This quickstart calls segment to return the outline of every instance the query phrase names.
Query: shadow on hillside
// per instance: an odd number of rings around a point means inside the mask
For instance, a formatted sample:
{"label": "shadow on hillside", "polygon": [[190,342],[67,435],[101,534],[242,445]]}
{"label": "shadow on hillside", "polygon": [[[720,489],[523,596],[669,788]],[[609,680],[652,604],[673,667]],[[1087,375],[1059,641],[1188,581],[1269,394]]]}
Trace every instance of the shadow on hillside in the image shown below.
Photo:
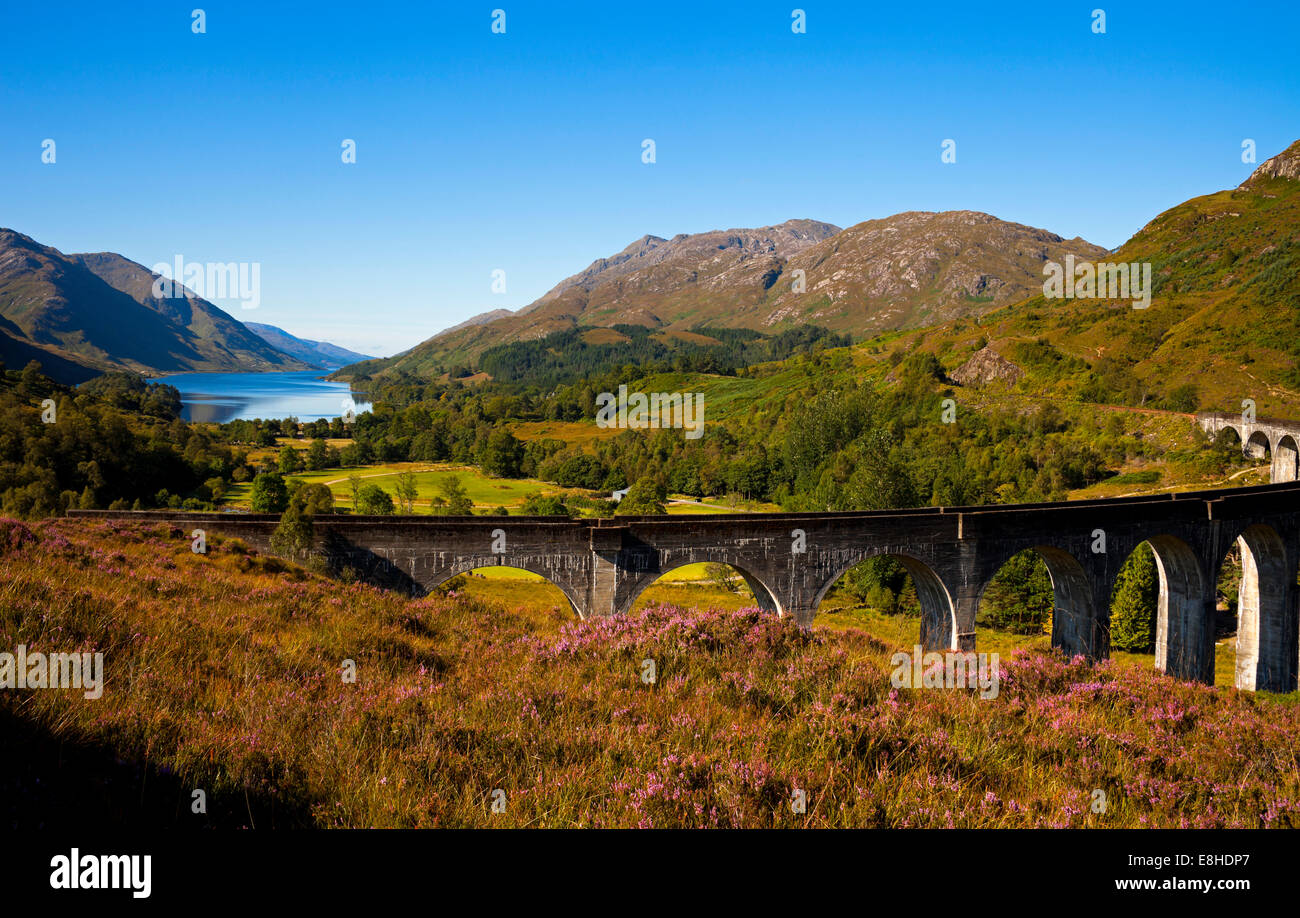
{"label": "shadow on hillside", "polygon": [[0,737],[4,737],[0,761],[0,829],[68,829],[245,828],[306,828],[312,825],[309,801],[288,799],[261,791],[217,793],[207,788],[207,814],[191,813],[193,785],[146,762],[120,760],[114,750],[101,744],[60,740],[11,712],[0,707]]}

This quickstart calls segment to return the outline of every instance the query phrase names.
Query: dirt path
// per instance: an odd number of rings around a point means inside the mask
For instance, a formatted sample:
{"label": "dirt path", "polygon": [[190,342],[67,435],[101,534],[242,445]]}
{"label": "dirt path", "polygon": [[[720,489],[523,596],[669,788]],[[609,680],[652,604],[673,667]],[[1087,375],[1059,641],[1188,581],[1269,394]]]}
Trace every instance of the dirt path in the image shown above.
{"label": "dirt path", "polygon": [[[392,470],[385,472],[357,476],[362,479],[365,479],[398,475],[408,471],[416,473],[446,471],[469,471],[468,467],[458,467],[447,469],[443,469],[435,467],[429,467],[425,468],[416,468],[397,470]],[[321,482],[327,486],[343,483],[349,481],[352,476],[348,476]]]}

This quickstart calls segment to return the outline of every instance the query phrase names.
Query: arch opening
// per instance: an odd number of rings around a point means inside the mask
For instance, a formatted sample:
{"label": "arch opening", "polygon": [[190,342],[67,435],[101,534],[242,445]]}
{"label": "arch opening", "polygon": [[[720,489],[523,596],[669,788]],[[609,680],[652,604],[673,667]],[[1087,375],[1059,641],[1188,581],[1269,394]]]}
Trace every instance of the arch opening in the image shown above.
{"label": "arch opening", "polygon": [[565,590],[542,574],[523,568],[504,565],[468,567],[450,572],[430,588],[430,592],[463,594],[478,599],[494,602],[525,611],[528,615],[560,624],[583,618],[581,607]]}
{"label": "arch opening", "polygon": [[1135,547],[1122,564],[1110,590],[1108,623],[1111,652],[1151,657],[1152,665],[1160,666],[1156,659],[1157,635],[1163,633],[1159,623],[1161,587],[1155,552],[1149,542],[1144,541]]}
{"label": "arch opening", "polygon": [[664,571],[637,589],[623,607],[626,611],[637,612],[649,606],[661,603],[689,608],[737,609],[756,606],[768,612],[779,615],[784,613],[772,592],[756,575],[732,563],[710,561],[685,563]]}
{"label": "arch opening", "polygon": [[1268,437],[1263,431],[1256,430],[1249,437],[1244,446],[1244,453],[1249,458],[1262,461],[1271,461],[1272,453],[1272,446]]}
{"label": "arch opening", "polygon": [[1234,540],[1216,570],[1214,623],[1216,678],[1216,685],[1234,684],[1237,680],[1234,667],[1252,654],[1251,624],[1247,622],[1243,630],[1243,606],[1250,607],[1253,592],[1242,580],[1243,543],[1240,538]]}
{"label": "arch opening", "polygon": [[1150,654],[1154,667],[1176,678],[1206,682],[1213,681],[1213,607],[1206,594],[1206,580],[1194,550],[1179,537],[1159,534],[1136,546],[1120,568],[1111,589],[1108,627],[1111,648],[1115,651],[1142,656]]}
{"label": "arch opening", "polygon": [[1234,448],[1240,453],[1244,453],[1244,445],[1242,441],[1241,435],[1237,428],[1230,426],[1221,427],[1213,437],[1215,445],[1226,448]]}
{"label": "arch opening", "polygon": [[813,602],[813,610],[843,616],[844,623],[862,626],[867,630],[879,632],[881,638],[909,648],[918,643],[927,650],[957,649],[958,637],[954,603],[948,590],[933,569],[918,559],[902,554],[880,554],[864,558],[840,571],[821,587]]}
{"label": "arch opening", "polygon": [[1020,551],[1006,560],[983,587],[980,595],[976,621],[978,625],[1019,636],[1031,641],[1033,637],[1050,633],[1052,646],[1059,647],[1070,655],[1101,656],[1102,652],[1098,639],[1100,628],[1094,608],[1092,589],[1082,566],[1069,552],[1050,546],[1037,546]]}

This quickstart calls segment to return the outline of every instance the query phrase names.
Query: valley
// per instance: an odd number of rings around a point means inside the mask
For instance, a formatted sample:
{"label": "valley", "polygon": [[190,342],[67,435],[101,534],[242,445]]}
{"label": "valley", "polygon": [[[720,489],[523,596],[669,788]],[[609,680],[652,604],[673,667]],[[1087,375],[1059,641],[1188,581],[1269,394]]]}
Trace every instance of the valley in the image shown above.
{"label": "valley", "polygon": [[[862,554],[795,623],[763,612],[746,573],[719,558],[667,568],[619,616],[580,619],[555,583],[496,558],[407,595],[330,564],[316,536],[338,518],[500,519],[502,534],[530,520],[597,519],[625,529],[639,519],[965,508],[975,510],[1257,486],[1269,482],[1271,455],[1245,456],[1240,441],[1200,430],[1197,413],[1256,404],[1261,414],[1300,419],[1291,330],[1294,311],[1295,145],[1237,189],[1194,199],[1157,217],[1116,252],[975,212],[909,213],[844,228],[799,219],[763,229],[645,238],[563,281],[523,310],[483,315],[392,358],[371,358],[267,325],[229,326],[219,309],[191,294],[161,301],[142,291],[153,275],[120,256],[67,256],[10,233],[7,336],[30,361],[0,377],[0,506],[4,514],[4,634],[37,647],[53,627],[85,644],[110,634],[115,659],[160,674],[163,695],[108,693],[108,713],[94,720],[57,699],[5,714],[39,763],[54,735],[94,763],[97,748],[157,773],[139,818],[163,825],[168,773],[213,787],[213,826],[477,826],[481,795],[505,785],[516,825],[785,825],[770,803],[796,786],[811,791],[816,825],[1074,826],[1099,824],[1073,803],[1080,787],[1105,781],[1116,797],[1107,826],[1291,826],[1286,750],[1300,692],[1254,691],[1258,611],[1251,593],[1265,542],[1195,562],[1208,583],[1202,672],[1160,675],[1162,571],[1177,559],[1161,539],[1125,546],[1101,605],[1106,652],[1060,655],[1080,613],[1060,607],[1061,556],[1030,548],[1001,561],[975,605],[962,605],[964,643],[1005,661],[1003,694],[984,705],[961,693],[902,695],[885,680],[894,654],[934,643],[934,591],[913,553]],[[43,339],[12,253],[21,249],[57,297],[94,297],[191,343],[184,361],[97,332]],[[233,403],[203,414],[203,389],[175,389],[159,370],[205,368],[258,386],[296,375],[358,409],[312,409],[302,400]],[[1107,260],[1151,269],[1152,282],[1109,297],[1051,295],[1057,264]],[[213,529],[202,554],[186,550],[186,513],[279,518],[269,551]],[[696,759],[669,796],[637,787],[661,762],[624,724]],[[688,404],[699,423],[654,427],[637,421],[638,404]],[[1125,739],[1094,759],[1062,756],[1058,745],[1101,730]],[[50,806],[35,766],[0,774],[0,787]],[[54,618],[30,615],[72,577],[81,585]],[[1207,812],[1192,775],[1239,788]],[[244,685],[216,660],[237,658],[265,674],[265,687]],[[360,667],[359,691],[337,688],[332,671],[344,657]],[[87,806],[121,807],[115,791],[93,792]],[[737,778],[727,760],[768,775],[756,784]],[[641,660],[654,658],[661,681],[638,682]],[[1300,578],[1275,566],[1268,575],[1291,591]],[[306,729],[330,756],[316,758],[299,740]],[[191,668],[207,675],[185,688],[176,680]],[[118,520],[58,516],[100,509]],[[984,777],[954,783],[953,765]],[[106,372],[85,381],[67,365]],[[1169,729],[1190,742],[1173,755]],[[1123,701],[1098,710],[1091,693]],[[820,725],[811,735],[788,712]]]}

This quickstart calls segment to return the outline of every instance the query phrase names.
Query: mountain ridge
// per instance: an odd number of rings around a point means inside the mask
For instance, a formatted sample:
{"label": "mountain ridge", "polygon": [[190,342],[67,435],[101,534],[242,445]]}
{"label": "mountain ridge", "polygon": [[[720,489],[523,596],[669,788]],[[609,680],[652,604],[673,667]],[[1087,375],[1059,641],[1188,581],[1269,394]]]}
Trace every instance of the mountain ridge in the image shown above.
{"label": "mountain ridge", "polygon": [[53,377],[76,382],[108,370],[124,370],[148,375],[196,370],[235,371],[306,369],[303,363],[271,347],[219,308],[182,287],[183,297],[155,298],[151,290],[156,275],[143,266],[114,253],[67,254],[10,228],[0,228],[0,351],[6,359],[38,359]]}
{"label": "mountain ridge", "polygon": [[1041,285],[1040,264],[1070,253],[1086,258],[1103,256],[1106,250],[1080,239],[1067,240],[1051,232],[972,211],[911,211],[842,228],[816,220],[796,219],[757,229],[728,229],[665,237],[646,235],[556,284],[546,294],[515,312],[447,329],[397,356],[345,369],[341,376],[400,372],[429,373],[474,360],[493,345],[537,339],[560,330],[630,324],[679,333],[703,326],[746,328],[763,331],[811,323],[859,334],[919,325],[994,308],[1028,294]]}
{"label": "mountain ridge", "polygon": [[276,349],[320,369],[335,370],[352,363],[373,360],[373,356],[361,354],[328,342],[297,337],[277,326],[246,321],[242,323],[251,332]]}

